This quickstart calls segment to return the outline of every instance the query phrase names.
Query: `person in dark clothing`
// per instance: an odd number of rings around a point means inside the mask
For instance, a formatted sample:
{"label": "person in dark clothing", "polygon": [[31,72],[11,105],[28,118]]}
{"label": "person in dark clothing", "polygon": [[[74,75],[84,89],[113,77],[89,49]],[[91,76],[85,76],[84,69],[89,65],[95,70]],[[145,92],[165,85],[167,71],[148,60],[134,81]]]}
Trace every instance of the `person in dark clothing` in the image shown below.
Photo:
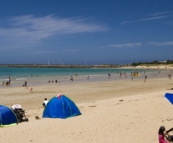
{"label": "person in dark clothing", "polygon": [[23,86],[26,87],[27,87],[27,82],[26,80]]}
{"label": "person in dark clothing", "polygon": [[171,128],[165,132],[167,133],[165,134],[168,134],[168,139],[166,140],[173,142],[173,135],[169,135],[169,132],[173,131],[173,128]]}

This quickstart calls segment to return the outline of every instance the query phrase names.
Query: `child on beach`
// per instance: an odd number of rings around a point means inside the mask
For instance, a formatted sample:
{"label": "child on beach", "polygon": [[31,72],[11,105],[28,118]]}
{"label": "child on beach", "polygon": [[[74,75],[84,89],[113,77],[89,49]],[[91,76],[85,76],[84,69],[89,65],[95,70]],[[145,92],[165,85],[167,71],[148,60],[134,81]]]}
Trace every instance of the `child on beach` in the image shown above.
{"label": "child on beach", "polygon": [[159,129],[158,133],[159,143],[169,143],[166,139],[165,141],[165,137],[167,139],[168,138],[168,134],[165,132],[166,130],[164,126],[161,126]]}
{"label": "child on beach", "polygon": [[49,101],[48,101],[46,97],[45,100],[43,102],[43,107],[45,107]]}

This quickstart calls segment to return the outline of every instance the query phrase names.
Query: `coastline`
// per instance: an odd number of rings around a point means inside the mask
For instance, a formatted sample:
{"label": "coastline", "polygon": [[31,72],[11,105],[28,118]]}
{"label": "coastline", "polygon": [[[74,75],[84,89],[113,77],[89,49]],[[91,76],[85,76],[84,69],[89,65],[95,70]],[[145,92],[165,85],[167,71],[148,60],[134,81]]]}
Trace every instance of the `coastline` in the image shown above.
{"label": "coastline", "polygon": [[[0,75],[0,82],[4,82],[8,81],[8,78],[11,77],[11,86],[20,87],[24,84],[25,80],[26,82],[27,80],[28,86],[36,86],[45,85],[49,83],[55,83],[55,82],[63,84],[67,84],[71,83],[70,78],[70,76],[73,76],[74,81],[77,82],[85,82],[89,79],[91,81],[105,81],[109,79],[108,74],[112,75],[110,76],[112,77],[108,80],[118,80],[121,78],[120,75],[122,72],[122,77],[123,79],[124,75],[128,76],[126,78],[130,79],[132,75],[131,74],[136,72],[141,74],[140,75],[140,76],[133,78],[142,78],[146,75],[150,76],[150,78],[154,78],[155,77],[157,73],[161,73],[166,74],[163,76],[172,72],[172,69],[166,68],[159,68],[155,67],[151,68],[138,66],[137,67],[133,67],[109,68],[64,68],[66,69],[60,68],[52,68],[54,69],[48,68],[41,69],[39,68],[19,68],[21,67],[15,68],[9,68],[11,69],[6,68]],[[0,86],[1,89],[4,86]],[[10,70],[12,72],[7,72]],[[19,73],[16,71],[20,71]],[[12,71],[15,70],[15,72]]]}
{"label": "coastline", "polygon": [[[117,80],[109,80],[109,79],[101,81],[96,81],[70,82],[66,84],[57,83],[52,83],[43,85],[39,85],[24,87],[10,87],[0,88],[0,92],[4,94],[0,95],[1,100],[1,104],[5,104],[5,105],[9,106],[16,103],[21,104],[22,104],[23,100],[26,100],[26,107],[23,107],[28,109],[31,108],[42,108],[42,104],[37,104],[39,103],[37,102],[42,103],[42,100],[46,97],[50,99],[51,97],[55,96],[59,93],[63,93],[72,98],[76,99],[77,104],[78,103],[91,102],[97,100],[103,100],[109,98],[119,97],[124,96],[128,96],[132,94],[137,92],[139,94],[142,92],[146,92],[148,93],[153,90],[149,88],[152,87],[155,92],[155,90],[164,89],[171,89],[173,86],[171,79],[168,79],[165,74],[165,77],[157,77],[151,78],[149,77],[145,83],[143,78],[136,78],[132,80],[128,78],[128,79],[124,78],[124,77]],[[119,93],[119,95],[107,95],[109,93]],[[32,103],[26,99],[31,99],[31,101],[33,97],[35,101]],[[88,96],[89,93],[94,94],[94,96]],[[130,90],[130,94],[126,95],[129,92],[126,92]],[[30,91],[30,88],[33,88],[33,91]],[[103,95],[99,95],[101,92]],[[106,93],[107,96],[105,96]],[[110,92],[109,90],[110,87]],[[29,105],[31,104],[32,106]]]}
{"label": "coastline", "polygon": [[87,65],[71,64],[50,64],[52,65],[48,64],[49,65],[45,64],[0,64],[0,67],[18,67],[23,68],[21,67],[36,68],[152,68],[150,69],[162,68],[160,69],[168,68],[172,69],[173,68],[173,64],[144,64],[136,66],[134,66],[130,64],[107,64],[91,65]]}

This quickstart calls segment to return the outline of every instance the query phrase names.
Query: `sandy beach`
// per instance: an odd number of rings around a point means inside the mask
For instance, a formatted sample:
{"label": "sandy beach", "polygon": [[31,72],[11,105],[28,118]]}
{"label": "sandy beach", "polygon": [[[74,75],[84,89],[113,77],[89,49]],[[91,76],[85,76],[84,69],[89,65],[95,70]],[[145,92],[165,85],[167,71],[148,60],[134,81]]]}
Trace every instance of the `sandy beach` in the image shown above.
{"label": "sandy beach", "polygon": [[[145,83],[143,79],[137,79],[133,80],[129,79],[124,79],[109,81],[90,82],[90,81],[79,83],[72,82],[71,84],[63,85],[54,83],[46,85],[32,87],[33,91],[29,91],[30,87],[27,88],[23,87],[6,87],[0,89],[0,100],[2,104],[10,107],[13,104],[20,104],[26,112],[26,116],[29,118],[29,122],[20,123],[15,126],[0,128],[0,133],[1,143],[28,143],[32,142],[39,143],[54,143],[58,142],[65,143],[116,143],[120,142],[125,143],[158,143],[158,135],[157,133],[160,126],[163,125],[168,129],[172,127],[173,117],[172,113],[173,109],[173,105],[163,96],[166,92],[173,93],[173,90],[169,90],[173,87],[173,81],[165,76],[165,78],[160,78],[148,79]],[[66,119],[58,119],[42,118],[43,108],[42,103],[45,97],[50,100],[51,98],[60,93],[61,93],[67,96],[73,100],[81,111],[82,115]],[[36,121],[35,116],[39,116],[41,119],[37,120]]]}

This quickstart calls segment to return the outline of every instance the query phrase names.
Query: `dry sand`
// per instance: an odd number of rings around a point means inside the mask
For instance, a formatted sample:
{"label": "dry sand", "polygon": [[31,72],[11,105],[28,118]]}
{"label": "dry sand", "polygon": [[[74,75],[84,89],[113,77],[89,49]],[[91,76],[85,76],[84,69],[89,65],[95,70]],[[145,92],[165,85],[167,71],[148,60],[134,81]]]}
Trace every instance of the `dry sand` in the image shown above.
{"label": "dry sand", "polygon": [[[26,111],[26,114],[30,121],[21,123],[15,126],[0,128],[0,143],[28,143],[32,142],[37,143],[111,143],[158,143],[158,137],[157,133],[160,126],[164,125],[167,129],[173,127],[173,107],[169,101],[164,96],[165,92],[173,93],[173,90],[168,90],[173,88],[173,80],[166,77],[165,78],[149,79],[145,82],[141,79],[132,80],[128,79],[121,79],[121,80],[97,82],[73,83],[66,85],[61,85],[61,83],[41,86],[34,86],[32,92],[28,91],[31,87],[27,88],[21,87],[8,87],[0,89],[0,103],[7,106],[11,106],[13,104],[21,104]],[[52,119],[42,118],[36,121],[35,116],[42,117],[43,108],[42,103],[45,97],[50,99],[59,93],[62,93],[73,100],[79,108],[82,114],[81,116],[65,119]]]}

